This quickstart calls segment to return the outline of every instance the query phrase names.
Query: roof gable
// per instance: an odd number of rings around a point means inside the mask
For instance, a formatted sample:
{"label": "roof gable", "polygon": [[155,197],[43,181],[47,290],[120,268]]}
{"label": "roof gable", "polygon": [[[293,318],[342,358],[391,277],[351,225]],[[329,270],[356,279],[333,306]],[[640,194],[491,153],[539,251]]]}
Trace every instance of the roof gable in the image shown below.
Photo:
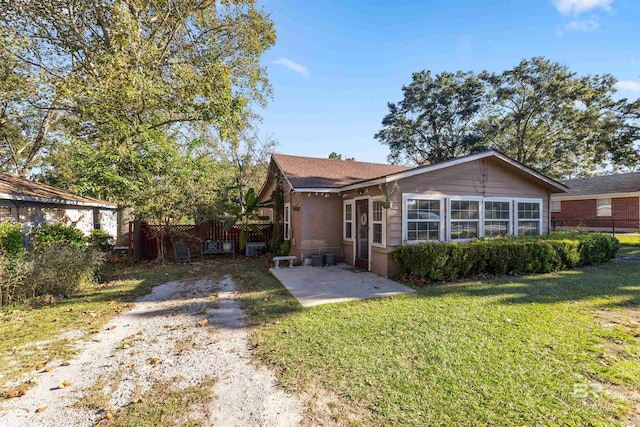
{"label": "roof gable", "polygon": [[272,159],[290,184],[293,189],[299,191],[324,189],[336,192],[350,190],[363,187],[391,182],[457,165],[487,158],[491,158],[527,177],[554,193],[563,193],[567,191],[566,186],[494,150],[489,150],[482,152],[432,164],[413,167],[383,164],[292,156],[279,154],[273,154]]}
{"label": "roof gable", "polygon": [[80,205],[94,207],[102,207],[114,209],[118,206],[109,202],[93,198],[78,196],[64,190],[45,184],[36,182],[26,179],[5,174],[0,174],[0,199],[22,201],[58,204]]}

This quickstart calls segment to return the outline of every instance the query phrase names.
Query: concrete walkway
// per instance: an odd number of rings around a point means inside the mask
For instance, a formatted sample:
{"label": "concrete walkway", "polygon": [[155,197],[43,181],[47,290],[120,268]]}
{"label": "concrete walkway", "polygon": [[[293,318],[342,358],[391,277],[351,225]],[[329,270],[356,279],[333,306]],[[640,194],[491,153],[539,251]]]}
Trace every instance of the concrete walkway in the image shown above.
{"label": "concrete walkway", "polygon": [[334,266],[323,267],[299,266],[292,268],[271,268],[271,272],[300,303],[303,307],[307,307],[324,304],[388,296],[415,292],[415,290],[370,272],[354,272],[353,268],[345,264]]}

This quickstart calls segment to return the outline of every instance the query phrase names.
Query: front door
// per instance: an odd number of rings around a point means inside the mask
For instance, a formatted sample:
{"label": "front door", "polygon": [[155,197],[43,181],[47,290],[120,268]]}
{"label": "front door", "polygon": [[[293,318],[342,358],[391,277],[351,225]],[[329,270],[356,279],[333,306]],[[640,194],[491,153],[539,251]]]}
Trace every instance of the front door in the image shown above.
{"label": "front door", "polygon": [[368,239],[369,233],[368,226],[369,228],[368,219],[368,200],[356,200],[356,219],[357,223],[356,230],[357,230],[356,237],[356,250],[355,265],[358,267],[363,268],[368,270],[369,266],[369,254]]}

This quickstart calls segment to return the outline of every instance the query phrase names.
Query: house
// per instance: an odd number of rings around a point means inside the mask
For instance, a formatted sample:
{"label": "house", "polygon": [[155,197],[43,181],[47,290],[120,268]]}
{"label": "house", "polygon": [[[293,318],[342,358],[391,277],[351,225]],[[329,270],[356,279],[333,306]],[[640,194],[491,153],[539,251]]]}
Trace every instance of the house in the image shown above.
{"label": "house", "polygon": [[117,205],[97,199],[77,196],[66,191],[44,184],[5,174],[0,174],[0,222],[15,222],[21,224],[28,235],[35,227],[45,223],[61,223],[67,225],[71,225],[87,234],[93,229],[100,229],[115,237],[118,233]]}
{"label": "house", "polygon": [[451,160],[412,168],[401,166],[272,154],[267,178],[259,195],[261,201],[274,199],[274,192],[282,191],[283,206],[277,211],[284,228],[284,238],[290,241],[290,254],[302,259],[316,253],[333,253],[351,264],[387,277],[396,276],[398,269],[390,254],[397,245],[429,241],[449,242],[504,235],[537,235],[549,232],[551,194],[566,192],[565,186],[495,151],[491,150]]}
{"label": "house", "polygon": [[566,194],[553,194],[551,207],[553,224],[556,228],[577,228],[588,231],[620,231],[627,232],[640,231],[640,172],[573,179],[562,181],[570,189]]}

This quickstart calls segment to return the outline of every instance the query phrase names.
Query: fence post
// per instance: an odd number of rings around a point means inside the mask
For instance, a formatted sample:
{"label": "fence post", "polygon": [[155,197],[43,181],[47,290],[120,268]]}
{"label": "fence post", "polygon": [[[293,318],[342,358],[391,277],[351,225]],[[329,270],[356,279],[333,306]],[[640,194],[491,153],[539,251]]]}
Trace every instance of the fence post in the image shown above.
{"label": "fence post", "polygon": [[614,238],[615,236],[615,218],[612,217],[612,234]]}
{"label": "fence post", "polygon": [[142,259],[143,255],[143,247],[144,243],[143,238],[144,238],[142,230],[142,220],[135,220],[133,223],[133,258],[134,262],[138,262]]}

